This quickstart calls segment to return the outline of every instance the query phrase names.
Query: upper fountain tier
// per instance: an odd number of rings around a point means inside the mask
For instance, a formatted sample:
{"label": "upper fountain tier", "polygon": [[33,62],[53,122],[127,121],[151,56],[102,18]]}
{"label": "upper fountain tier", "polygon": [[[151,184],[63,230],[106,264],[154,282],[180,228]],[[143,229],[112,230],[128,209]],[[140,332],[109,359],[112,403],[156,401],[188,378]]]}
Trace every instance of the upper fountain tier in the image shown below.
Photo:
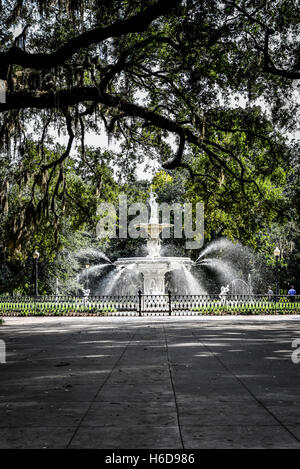
{"label": "upper fountain tier", "polygon": [[157,195],[151,190],[148,201],[150,208],[150,218],[148,223],[141,223],[137,226],[144,230],[147,233],[148,237],[147,241],[148,257],[160,257],[160,235],[163,229],[167,227],[171,227],[173,225],[166,223],[159,223],[159,217],[158,204],[156,200]]}

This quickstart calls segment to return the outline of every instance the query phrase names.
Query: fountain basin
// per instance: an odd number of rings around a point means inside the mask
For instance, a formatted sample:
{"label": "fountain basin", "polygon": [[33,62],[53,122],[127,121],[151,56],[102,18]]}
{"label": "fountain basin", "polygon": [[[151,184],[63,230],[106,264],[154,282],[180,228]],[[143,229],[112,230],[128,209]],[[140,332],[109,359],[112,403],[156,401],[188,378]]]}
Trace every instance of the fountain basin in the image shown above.
{"label": "fountain basin", "polygon": [[163,223],[156,223],[150,222],[148,223],[141,223],[137,225],[136,226],[143,229],[150,237],[152,239],[158,239],[160,235],[164,228],[168,228],[173,226],[171,224]]}
{"label": "fountain basin", "polygon": [[161,295],[165,294],[165,274],[170,271],[175,270],[183,266],[190,270],[194,263],[190,258],[186,257],[134,257],[130,258],[120,258],[115,262],[116,268],[129,268],[129,266],[135,267],[143,276],[143,281],[144,287],[142,292],[146,295]]}

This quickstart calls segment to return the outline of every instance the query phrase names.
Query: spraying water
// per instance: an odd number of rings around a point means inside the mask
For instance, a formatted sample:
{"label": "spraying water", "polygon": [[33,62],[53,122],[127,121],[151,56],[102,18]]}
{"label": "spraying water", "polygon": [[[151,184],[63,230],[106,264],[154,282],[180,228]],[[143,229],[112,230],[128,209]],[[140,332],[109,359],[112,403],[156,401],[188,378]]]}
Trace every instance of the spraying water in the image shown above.
{"label": "spraying water", "polygon": [[189,292],[189,294],[194,295],[203,295],[207,294],[206,290],[203,287],[193,274],[184,266],[181,267],[186,282],[188,286]]}
{"label": "spraying water", "polygon": [[80,277],[81,278],[85,278],[87,274],[89,278],[96,277],[97,277],[102,274],[103,270],[111,265],[108,264],[102,264],[98,265],[92,266],[87,269],[86,270],[81,272]]}
{"label": "spraying water", "polygon": [[122,274],[124,274],[124,269],[117,269],[119,268],[112,270],[108,275],[106,280],[107,280],[105,288],[103,290],[102,295],[111,295],[113,292]]}
{"label": "spraying water", "polygon": [[148,253],[147,257],[159,257],[161,254],[161,244],[159,243],[155,240],[148,240],[147,245],[147,249]]}
{"label": "spraying water", "polygon": [[96,262],[98,260],[103,260],[112,264],[111,260],[106,256],[106,254],[101,251],[101,250],[93,248],[87,248],[79,251],[76,255],[78,257],[83,259],[87,259],[92,260]]}
{"label": "spraying water", "polygon": [[231,281],[229,285],[231,294],[234,295],[248,295],[252,293],[251,284],[251,282],[247,282],[241,279],[235,279]]}
{"label": "spraying water", "polygon": [[228,283],[229,282],[238,276],[238,274],[236,270],[231,266],[229,262],[225,261],[215,258],[209,258],[203,260],[200,265],[203,265],[211,269],[215,270],[217,274],[220,278],[222,282]]}
{"label": "spraying water", "polygon": [[211,242],[204,250],[203,250],[196,261],[197,262],[208,255],[217,251],[222,250],[226,251],[226,252],[234,250],[234,251],[238,248],[236,247],[241,247],[240,243],[235,244],[229,240],[225,238],[224,238]]}

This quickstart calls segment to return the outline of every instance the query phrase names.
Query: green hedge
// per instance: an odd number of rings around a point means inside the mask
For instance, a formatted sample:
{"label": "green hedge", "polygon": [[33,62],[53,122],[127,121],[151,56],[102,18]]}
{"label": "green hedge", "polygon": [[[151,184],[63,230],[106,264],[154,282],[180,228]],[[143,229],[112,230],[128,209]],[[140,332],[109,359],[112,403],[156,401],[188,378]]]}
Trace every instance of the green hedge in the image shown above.
{"label": "green hedge", "polygon": [[300,314],[300,303],[286,301],[274,302],[269,302],[260,301],[253,303],[243,303],[231,305],[232,304],[213,304],[194,307],[191,310],[200,314],[207,315],[222,315],[226,314],[243,315],[277,314]]}
{"label": "green hedge", "polygon": [[63,315],[80,313],[85,314],[99,314],[103,315],[107,313],[117,312],[117,309],[112,306],[97,304],[96,306],[92,304],[88,305],[72,302],[64,302],[60,303],[52,302],[33,302],[0,302],[0,313],[4,314],[7,313],[12,314],[17,314],[21,316],[63,316]]}

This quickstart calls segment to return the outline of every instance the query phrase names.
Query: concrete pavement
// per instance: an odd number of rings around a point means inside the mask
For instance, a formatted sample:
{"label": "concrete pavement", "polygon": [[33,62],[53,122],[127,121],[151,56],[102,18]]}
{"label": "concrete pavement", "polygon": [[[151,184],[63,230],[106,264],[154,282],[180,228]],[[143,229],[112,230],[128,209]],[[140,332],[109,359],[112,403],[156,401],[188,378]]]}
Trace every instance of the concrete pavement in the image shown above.
{"label": "concrete pavement", "polygon": [[5,318],[5,324],[0,327],[0,338],[6,342],[7,364],[0,364],[0,448],[160,448],[164,449],[229,448],[300,448],[300,365],[292,362],[292,340],[300,337],[300,317],[267,318],[245,317],[225,318],[171,318],[167,317],[119,318]]}

